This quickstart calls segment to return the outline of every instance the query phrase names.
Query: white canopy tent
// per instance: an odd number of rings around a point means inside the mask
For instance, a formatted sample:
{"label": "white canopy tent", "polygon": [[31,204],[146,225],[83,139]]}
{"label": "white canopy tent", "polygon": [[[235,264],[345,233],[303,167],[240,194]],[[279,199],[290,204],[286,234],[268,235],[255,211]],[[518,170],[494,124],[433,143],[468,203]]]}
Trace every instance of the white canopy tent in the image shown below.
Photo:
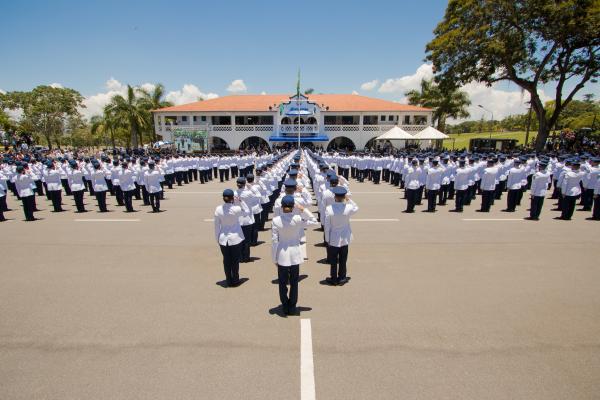
{"label": "white canopy tent", "polygon": [[408,133],[399,127],[398,126],[394,126],[393,128],[376,138],[376,140],[414,140],[415,138],[414,136]]}
{"label": "white canopy tent", "polygon": [[451,138],[447,135],[436,129],[431,126],[429,126],[412,137],[412,138],[416,140],[439,140],[447,139]]}

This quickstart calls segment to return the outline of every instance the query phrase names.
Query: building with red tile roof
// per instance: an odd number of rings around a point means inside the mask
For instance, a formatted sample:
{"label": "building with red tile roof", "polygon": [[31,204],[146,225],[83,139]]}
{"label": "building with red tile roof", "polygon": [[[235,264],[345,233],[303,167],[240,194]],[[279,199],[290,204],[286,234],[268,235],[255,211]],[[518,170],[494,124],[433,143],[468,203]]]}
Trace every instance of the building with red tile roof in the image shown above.
{"label": "building with red tile roof", "polygon": [[397,125],[409,132],[415,133],[431,125],[433,110],[417,106],[408,105],[380,99],[351,94],[315,94],[295,96],[275,95],[232,95],[154,110],[156,133],[165,140],[175,142],[180,150],[194,150],[200,141],[203,147],[236,149],[270,145],[286,142],[301,142],[305,145],[354,149],[360,150],[373,145],[375,138]]}

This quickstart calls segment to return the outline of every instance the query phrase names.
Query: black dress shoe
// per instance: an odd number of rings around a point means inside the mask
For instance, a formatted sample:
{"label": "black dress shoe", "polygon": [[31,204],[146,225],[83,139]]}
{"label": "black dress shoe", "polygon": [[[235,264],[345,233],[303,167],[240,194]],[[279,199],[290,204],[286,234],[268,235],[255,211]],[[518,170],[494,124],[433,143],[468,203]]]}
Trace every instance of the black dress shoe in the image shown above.
{"label": "black dress shoe", "polygon": [[327,282],[327,283],[333,286],[336,286],[338,282],[339,281],[332,279],[334,278],[328,277],[324,280]]}

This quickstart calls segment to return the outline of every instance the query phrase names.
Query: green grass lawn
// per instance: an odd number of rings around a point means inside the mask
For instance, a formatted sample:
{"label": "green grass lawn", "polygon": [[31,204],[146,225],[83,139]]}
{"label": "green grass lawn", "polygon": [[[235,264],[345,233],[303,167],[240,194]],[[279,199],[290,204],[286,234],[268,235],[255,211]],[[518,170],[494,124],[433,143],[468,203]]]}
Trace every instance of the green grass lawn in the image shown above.
{"label": "green grass lawn", "polygon": [[[454,144],[455,149],[468,148],[470,139],[479,138],[490,138],[490,132],[484,132],[480,133],[448,134],[452,139],[446,139],[443,144],[446,149],[453,149],[453,139],[455,139]],[[517,139],[519,145],[523,145],[525,142],[526,131],[516,131],[514,132],[493,132],[491,135],[492,138],[503,139]],[[529,140],[530,141],[536,137],[537,133],[536,131],[530,131]]]}

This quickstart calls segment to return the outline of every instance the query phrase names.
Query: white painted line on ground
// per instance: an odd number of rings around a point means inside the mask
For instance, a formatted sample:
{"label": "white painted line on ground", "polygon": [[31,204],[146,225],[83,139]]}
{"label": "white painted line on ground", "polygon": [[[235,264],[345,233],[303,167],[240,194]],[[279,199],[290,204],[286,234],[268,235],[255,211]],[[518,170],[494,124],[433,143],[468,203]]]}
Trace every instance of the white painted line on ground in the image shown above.
{"label": "white painted line on ground", "polygon": [[350,219],[351,222],[399,222],[399,219],[397,218],[387,218],[389,219],[383,218],[365,218],[363,219]]}
{"label": "white painted line on ground", "polygon": [[204,222],[214,222],[214,219],[204,219]]}
{"label": "white painted line on ground", "polygon": [[301,319],[301,396],[301,400],[315,400],[316,398],[314,372],[311,324],[310,319]]}
{"label": "white painted line on ground", "polygon": [[362,192],[350,191],[350,194],[389,194],[400,195],[404,192],[399,191],[395,191],[377,192]]}
{"label": "white painted line on ground", "polygon": [[140,219],[76,219],[73,221],[78,222],[140,222]]}
{"label": "white painted line on ground", "polygon": [[187,192],[181,192],[173,191],[169,191],[165,193],[168,194],[208,194],[220,194],[224,193],[222,191],[218,192],[210,192],[212,191],[204,192],[195,191]]}
{"label": "white painted line on ground", "polygon": [[478,219],[475,218],[471,219],[467,218],[465,219],[461,219],[464,221],[525,221],[521,218],[522,219],[510,218],[498,218]]}

